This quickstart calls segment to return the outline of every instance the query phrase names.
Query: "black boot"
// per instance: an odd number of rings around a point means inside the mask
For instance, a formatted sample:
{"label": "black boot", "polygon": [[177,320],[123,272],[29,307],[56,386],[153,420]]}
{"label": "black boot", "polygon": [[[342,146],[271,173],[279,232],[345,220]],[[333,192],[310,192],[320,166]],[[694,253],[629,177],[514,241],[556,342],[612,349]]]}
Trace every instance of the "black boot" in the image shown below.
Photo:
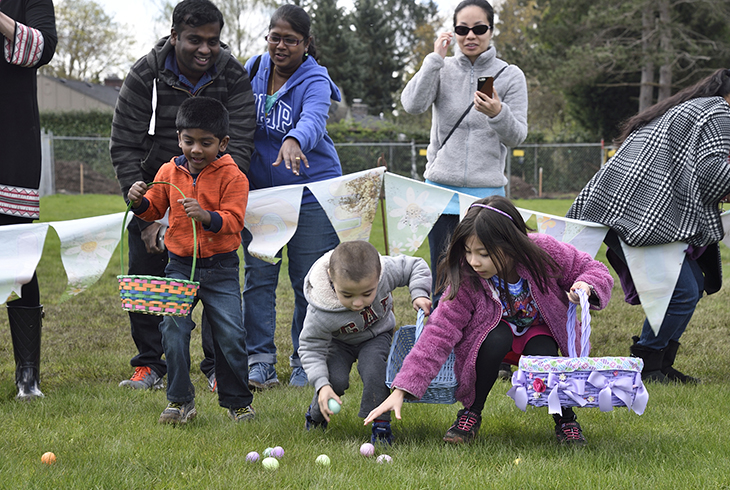
{"label": "black boot", "polygon": [[32,307],[14,306],[7,306],[16,366],[15,380],[18,391],[16,399],[21,400],[30,400],[44,396],[39,387],[40,350],[41,344],[41,327],[43,312],[43,306]]}
{"label": "black boot", "polygon": [[644,362],[644,366],[642,372],[642,380],[647,381],[663,383],[669,383],[669,380],[662,371],[663,360],[666,348],[658,350],[645,347],[638,344],[639,337],[633,336],[634,343],[630,348],[631,356],[641,358]]}
{"label": "black boot", "polygon": [[681,344],[675,340],[670,340],[668,346],[664,349],[665,351],[661,371],[669,380],[681,383],[700,383],[701,381],[697,378],[692,377],[684,374],[674,368],[673,367],[678,349]]}

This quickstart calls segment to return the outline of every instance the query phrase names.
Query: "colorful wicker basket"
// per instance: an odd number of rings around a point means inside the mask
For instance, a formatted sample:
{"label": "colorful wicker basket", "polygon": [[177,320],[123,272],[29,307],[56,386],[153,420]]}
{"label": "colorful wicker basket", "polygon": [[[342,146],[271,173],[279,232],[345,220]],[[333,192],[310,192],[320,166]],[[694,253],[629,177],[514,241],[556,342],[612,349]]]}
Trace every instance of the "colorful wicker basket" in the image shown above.
{"label": "colorful wicker basket", "polygon": [[[416,325],[408,325],[400,327],[395,334],[388,358],[386,374],[386,385],[390,388],[396,375],[400,370],[404,359],[416,342],[422,331],[425,315],[423,311],[419,310]],[[454,355],[452,351],[436,377],[430,384],[424,396],[419,400],[406,400],[415,403],[452,404],[456,402],[455,393],[457,383],[454,372]]]}
{"label": "colorful wicker basket", "polygon": [[[118,275],[120,297],[123,309],[131,312],[154,315],[187,316],[190,312],[199,287],[199,282],[193,281],[196,266],[197,246],[197,240],[195,224],[193,220],[193,237],[194,243],[192,267],[190,280],[171,279],[162,277],[135,275],[123,275],[124,247],[124,235],[127,216],[131,208],[131,201],[128,206],[122,225],[122,237],[120,248],[122,275]],[[166,184],[175,187],[185,199],[185,196],[179,188],[173,184],[166,182],[152,182],[152,184]]]}
{"label": "colorful wicker basket", "polygon": [[625,406],[640,415],[644,412],[648,401],[648,394],[642,382],[643,359],[631,357],[587,357],[589,350],[590,322],[589,305],[586,295],[581,293],[582,323],[581,352],[576,352],[575,343],[576,305],[571,305],[569,312],[567,325],[568,331],[569,357],[522,356],[519,361],[519,368],[513,375],[511,388],[507,394],[515,401],[518,408],[524,411],[528,404],[536,407],[548,406],[549,412],[562,414],[562,407],[598,407],[602,411],[612,411],[614,406]]}

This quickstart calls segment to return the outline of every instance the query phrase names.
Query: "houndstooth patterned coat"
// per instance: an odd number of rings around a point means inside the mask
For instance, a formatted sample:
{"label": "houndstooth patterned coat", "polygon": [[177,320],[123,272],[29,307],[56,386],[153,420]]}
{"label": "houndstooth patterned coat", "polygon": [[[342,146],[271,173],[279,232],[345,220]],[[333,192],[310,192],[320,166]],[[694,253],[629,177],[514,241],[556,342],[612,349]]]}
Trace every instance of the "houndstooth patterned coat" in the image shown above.
{"label": "houndstooth patterned coat", "polygon": [[632,133],[605,166],[600,169],[579,194],[566,216],[570,218],[600,223],[612,228],[629,246],[647,246],[682,241],[695,246],[704,246],[721,241],[724,235],[718,205],[721,198],[730,193],[730,107],[724,98],[718,96],[692,99],[676,106],[663,115]]}

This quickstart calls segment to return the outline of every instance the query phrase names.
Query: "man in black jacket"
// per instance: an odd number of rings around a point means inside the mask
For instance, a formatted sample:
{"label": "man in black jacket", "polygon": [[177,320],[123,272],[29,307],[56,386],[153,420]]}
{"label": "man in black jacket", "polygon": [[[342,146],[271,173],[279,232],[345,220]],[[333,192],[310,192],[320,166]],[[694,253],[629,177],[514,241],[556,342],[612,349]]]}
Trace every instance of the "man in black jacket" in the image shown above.
{"label": "man in black jacket", "polygon": [[[148,55],[138,60],[130,70],[120,91],[113,119],[110,148],[113,165],[124,197],[135,181],[151,182],[160,166],[180,153],[175,125],[178,107],[187,97],[202,96],[216,98],[224,104],[230,115],[230,141],[228,151],[243,173],[247,173],[253,148],[253,138],[255,127],[255,108],[253,95],[246,71],[219,38],[224,23],[221,11],[208,0],[182,0],[174,9],[170,36],[160,39]],[[120,385],[138,389],[161,388],[166,369],[159,329],[160,317],[129,312],[132,336],[139,352],[129,363],[136,369],[131,379],[122,381]],[[135,217],[129,226],[129,275],[164,276],[167,257],[161,236],[164,229],[160,223],[149,223]],[[211,389],[215,389],[212,340],[203,327],[203,344],[206,358],[201,364],[201,369],[208,378]]]}

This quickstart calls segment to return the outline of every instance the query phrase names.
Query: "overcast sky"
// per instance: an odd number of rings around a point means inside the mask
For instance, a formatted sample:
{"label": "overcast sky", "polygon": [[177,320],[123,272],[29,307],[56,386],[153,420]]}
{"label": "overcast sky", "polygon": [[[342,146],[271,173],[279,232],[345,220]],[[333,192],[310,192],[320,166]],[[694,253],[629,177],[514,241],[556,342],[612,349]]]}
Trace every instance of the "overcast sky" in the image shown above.
{"label": "overcast sky", "polygon": [[[129,50],[135,59],[147,54],[156,40],[165,35],[169,34],[169,21],[164,24],[156,24],[154,20],[160,16],[156,2],[148,0],[96,0],[115,21],[133,29],[138,42]],[[460,0],[436,0],[441,12],[450,20],[453,10]],[[340,0],[340,5],[346,6],[352,3],[347,0]],[[493,5],[500,3],[499,1],[492,1]]]}

